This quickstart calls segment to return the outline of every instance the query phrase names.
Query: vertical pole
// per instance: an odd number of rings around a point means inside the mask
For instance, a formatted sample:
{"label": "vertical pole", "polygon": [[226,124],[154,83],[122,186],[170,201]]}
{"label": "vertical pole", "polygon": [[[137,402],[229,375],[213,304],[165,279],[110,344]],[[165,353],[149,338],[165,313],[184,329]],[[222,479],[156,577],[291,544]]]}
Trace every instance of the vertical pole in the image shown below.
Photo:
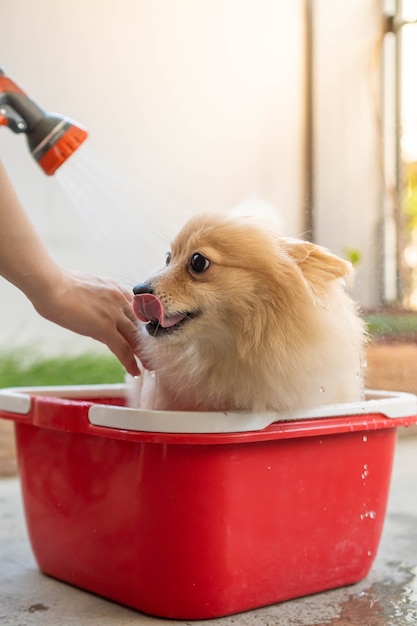
{"label": "vertical pole", "polygon": [[397,299],[402,299],[404,290],[403,287],[401,252],[403,249],[403,223],[404,221],[402,207],[403,181],[403,172],[401,142],[402,136],[402,96],[401,92],[402,84],[402,48],[401,27],[399,26],[402,21],[402,0],[396,0],[395,21],[397,25],[395,29],[395,195],[394,210],[396,229],[396,238],[397,286]]}
{"label": "vertical pole", "polygon": [[303,233],[306,238],[310,240],[314,240],[315,231],[314,216],[314,103],[314,35],[313,31],[314,25],[313,6],[314,0],[304,0],[304,18],[305,26],[304,49],[304,60],[305,74],[304,87],[305,91],[304,126],[304,187],[303,210]]}

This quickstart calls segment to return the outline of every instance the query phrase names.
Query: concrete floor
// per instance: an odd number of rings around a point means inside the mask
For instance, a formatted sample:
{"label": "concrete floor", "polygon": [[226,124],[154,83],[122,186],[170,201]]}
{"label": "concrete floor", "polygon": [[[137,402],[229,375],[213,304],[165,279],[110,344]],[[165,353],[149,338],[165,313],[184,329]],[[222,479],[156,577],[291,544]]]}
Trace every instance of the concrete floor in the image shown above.
{"label": "concrete floor", "polygon": [[183,622],[151,618],[44,576],[38,571],[30,549],[21,505],[18,479],[0,479],[0,625],[5,626],[125,626],[133,624],[139,626],[156,626],[162,624],[199,624],[225,626],[248,626],[253,624],[260,626],[401,626],[417,623],[417,437],[401,437],[398,443],[387,517],[378,555],[368,578],[356,585],[220,619],[194,622]]}

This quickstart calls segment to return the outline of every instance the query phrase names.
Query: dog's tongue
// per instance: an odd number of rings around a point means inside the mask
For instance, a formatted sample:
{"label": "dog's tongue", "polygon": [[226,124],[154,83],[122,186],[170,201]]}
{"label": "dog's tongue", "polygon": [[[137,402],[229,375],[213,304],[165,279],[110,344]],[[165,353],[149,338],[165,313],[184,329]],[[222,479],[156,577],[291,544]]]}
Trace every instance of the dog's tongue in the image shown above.
{"label": "dog's tongue", "polygon": [[154,294],[145,293],[136,295],[135,294],[133,301],[133,309],[138,319],[144,322],[158,322],[162,328],[168,328],[176,324],[186,317],[186,313],[180,313],[166,316],[161,301]]}

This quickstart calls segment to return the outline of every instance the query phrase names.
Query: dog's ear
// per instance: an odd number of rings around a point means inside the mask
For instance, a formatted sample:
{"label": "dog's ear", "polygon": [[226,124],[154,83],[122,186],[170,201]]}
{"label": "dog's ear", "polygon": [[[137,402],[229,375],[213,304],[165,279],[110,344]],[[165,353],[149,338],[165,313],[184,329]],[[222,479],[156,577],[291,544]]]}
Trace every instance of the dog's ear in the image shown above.
{"label": "dog's ear", "polygon": [[299,266],[304,275],[308,278],[312,276],[319,277],[327,280],[345,277],[351,272],[352,267],[351,263],[331,253],[325,248],[312,243],[300,240],[293,240],[287,239],[284,244],[287,252]]}

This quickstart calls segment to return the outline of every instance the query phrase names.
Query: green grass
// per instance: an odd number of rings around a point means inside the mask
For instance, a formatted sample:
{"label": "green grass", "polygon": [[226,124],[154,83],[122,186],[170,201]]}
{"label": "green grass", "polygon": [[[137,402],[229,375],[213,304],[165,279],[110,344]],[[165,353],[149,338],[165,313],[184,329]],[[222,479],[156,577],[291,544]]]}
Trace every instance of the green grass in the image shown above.
{"label": "green grass", "polygon": [[391,336],[399,338],[397,339],[417,336],[417,313],[406,312],[404,313],[376,313],[364,315],[364,318],[367,324],[369,333],[376,338],[379,336]]}
{"label": "green grass", "polygon": [[90,353],[74,356],[38,357],[31,355],[27,355],[26,351],[18,351],[12,354],[8,353],[0,354],[0,388],[19,386],[45,386],[91,384],[107,384],[123,382],[125,373],[123,368],[115,357],[111,355],[99,355]]}

